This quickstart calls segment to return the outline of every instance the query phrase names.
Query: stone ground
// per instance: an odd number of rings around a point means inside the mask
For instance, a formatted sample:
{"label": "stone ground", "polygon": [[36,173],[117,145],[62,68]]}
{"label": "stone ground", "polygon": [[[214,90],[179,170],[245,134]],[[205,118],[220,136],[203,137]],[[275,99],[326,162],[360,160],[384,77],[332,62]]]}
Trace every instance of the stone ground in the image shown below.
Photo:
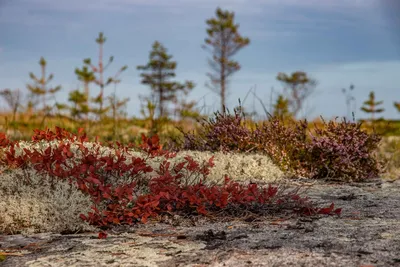
{"label": "stone ground", "polygon": [[0,250],[9,254],[4,261],[0,262],[0,266],[8,267],[27,266],[156,266],[164,267],[181,266],[300,266],[308,267],[325,266],[370,266],[400,266],[400,180],[393,182],[376,181],[369,183],[344,185],[320,182],[313,184],[306,194],[317,203],[326,206],[334,201],[336,207],[343,207],[341,217],[333,216],[303,217],[280,219],[276,217],[250,221],[218,221],[207,219],[184,219],[176,216],[165,223],[153,223],[122,229],[116,229],[105,239],[97,239],[97,233],[72,234],[66,235],[46,233],[29,236],[14,235],[10,236],[0,236]]}

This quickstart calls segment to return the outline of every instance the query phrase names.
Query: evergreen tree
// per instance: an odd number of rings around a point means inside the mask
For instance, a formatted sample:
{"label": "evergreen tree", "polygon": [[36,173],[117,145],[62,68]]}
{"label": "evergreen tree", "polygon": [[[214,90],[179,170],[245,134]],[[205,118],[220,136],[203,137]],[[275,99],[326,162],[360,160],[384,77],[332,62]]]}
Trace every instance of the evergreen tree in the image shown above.
{"label": "evergreen tree", "polygon": [[361,106],[361,110],[367,113],[371,113],[371,120],[373,121],[375,118],[375,113],[380,113],[384,111],[384,109],[382,108],[378,108],[376,107],[384,103],[382,102],[384,101],[375,101],[375,94],[372,90],[369,95],[369,99],[364,102],[362,108]]}
{"label": "evergreen tree", "polygon": [[[108,78],[105,83],[104,78],[104,73],[105,71],[113,61],[114,57],[111,55],[107,63],[108,64],[104,64],[103,59],[103,48],[105,41],[106,43],[106,38],[102,32],[100,32],[96,42],[99,46],[99,55],[98,62],[97,66],[93,65],[90,58],[84,59],[84,64],[92,69],[92,72],[97,75],[93,81],[95,83],[100,87],[100,91],[99,95],[92,100],[96,103],[100,105],[98,109],[89,109],[94,113],[95,113],[100,117],[111,108],[103,109],[104,95],[104,91],[105,87],[115,82],[114,78]],[[118,74],[126,70],[128,66],[123,66],[118,72]],[[80,79],[84,79],[79,70],[77,74]],[[83,74],[89,75],[88,80],[90,76],[90,72],[88,72]],[[86,71],[83,68],[82,71]]]}
{"label": "evergreen tree", "polygon": [[314,79],[309,78],[305,72],[300,71],[296,71],[289,75],[282,73],[278,73],[277,80],[282,82],[284,86],[284,91],[287,96],[289,108],[291,109],[291,113],[295,116],[298,115],[299,111],[302,109],[305,99],[311,95],[317,83]]}
{"label": "evergreen tree", "polygon": [[[71,96],[72,101],[78,104],[79,103],[80,108],[80,112],[82,112],[87,115],[86,116],[86,120],[88,120],[89,112],[90,111],[89,104],[89,96],[90,98],[89,91],[89,84],[95,81],[96,78],[93,71],[89,71],[88,66],[83,66],[82,69],[77,68],[75,69],[75,73],[80,81],[83,83],[84,89],[84,94],[77,92],[74,91]],[[79,100],[78,97],[82,97]],[[84,104],[87,107],[83,107]]]}
{"label": "evergreen tree", "polygon": [[[42,110],[44,114],[42,124],[43,124],[45,119],[52,110],[51,106],[47,105],[48,95],[53,97],[57,92],[61,90],[61,86],[49,87],[49,84],[55,75],[51,74],[46,78],[46,69],[47,63],[45,59],[41,56],[39,63],[41,70],[41,77],[39,78],[31,72],[29,73],[30,77],[33,81],[33,83],[27,85],[27,88],[30,92],[33,97],[41,97],[42,103]],[[33,102],[29,103],[32,104]]]}
{"label": "evergreen tree", "polygon": [[231,58],[241,49],[246,46],[249,45],[250,41],[248,37],[242,37],[238,31],[239,25],[234,23],[235,16],[234,12],[224,11],[220,8],[217,8],[216,13],[216,17],[207,20],[206,23],[208,27],[206,31],[208,36],[205,40],[205,44],[203,48],[209,51],[212,55],[212,59],[208,60],[209,65],[213,72],[207,74],[212,83],[207,85],[210,89],[221,97],[221,111],[225,112],[228,80],[235,72],[239,71],[241,67],[239,63]]}
{"label": "evergreen tree", "polygon": [[[175,71],[177,64],[175,61],[171,61],[173,55],[168,55],[165,47],[159,42],[155,41],[152,46],[149,56],[149,62],[145,65],[136,66],[138,70],[143,71],[140,75],[142,78],[141,83],[150,86],[152,99],[156,101],[154,104],[158,107],[159,118],[166,117],[168,116],[167,107],[168,102],[176,100],[178,92],[183,91],[188,92],[194,88],[193,82],[187,81],[184,83],[175,82],[170,80],[176,76]],[[148,98],[147,101],[151,101]]]}
{"label": "evergreen tree", "polygon": [[83,119],[82,116],[84,113],[86,116],[86,126],[88,126],[87,114],[89,113],[89,108],[87,104],[87,95],[84,93],[80,92],[80,90],[74,90],[69,93],[69,97],[68,101],[72,102],[74,106],[70,107],[71,116],[75,119]]}
{"label": "evergreen tree", "polygon": [[290,112],[289,111],[289,101],[283,95],[279,95],[277,100],[273,107],[274,108],[273,115],[274,116],[279,117],[283,119],[285,119],[291,116]]}

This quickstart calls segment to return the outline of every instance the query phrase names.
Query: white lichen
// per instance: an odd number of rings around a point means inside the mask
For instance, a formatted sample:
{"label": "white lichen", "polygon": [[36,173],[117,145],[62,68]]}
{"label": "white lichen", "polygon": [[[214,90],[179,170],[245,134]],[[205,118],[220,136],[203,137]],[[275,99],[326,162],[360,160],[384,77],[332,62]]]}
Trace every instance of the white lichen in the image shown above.
{"label": "white lichen", "polygon": [[25,176],[22,170],[18,169],[14,169],[1,174],[0,183],[0,233],[7,234],[23,233],[54,232],[58,233],[65,231],[69,232],[94,230],[94,227],[90,226],[79,218],[80,213],[87,214],[91,209],[92,202],[89,196],[85,195],[80,191],[66,181],[52,179],[46,175],[40,175],[32,170],[26,173],[29,177],[29,182],[25,180]]}

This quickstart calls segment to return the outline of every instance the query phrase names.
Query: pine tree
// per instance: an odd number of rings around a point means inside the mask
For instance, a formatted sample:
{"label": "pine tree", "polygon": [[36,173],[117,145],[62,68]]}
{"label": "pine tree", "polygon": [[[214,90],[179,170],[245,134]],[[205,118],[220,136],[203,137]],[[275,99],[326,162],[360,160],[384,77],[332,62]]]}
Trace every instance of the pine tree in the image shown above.
{"label": "pine tree", "polygon": [[284,91],[287,96],[289,107],[293,116],[296,116],[302,108],[304,103],[305,99],[311,95],[317,83],[314,79],[309,78],[305,72],[300,71],[296,71],[289,75],[282,73],[278,73],[277,80],[282,82],[284,86]]}
{"label": "pine tree", "polygon": [[[155,41],[152,46],[149,56],[149,62],[145,65],[136,66],[138,70],[143,71],[140,75],[142,78],[141,83],[149,86],[151,90],[151,96],[156,103],[152,102],[158,107],[158,118],[167,117],[168,113],[166,109],[168,103],[176,100],[178,92],[184,91],[188,92],[194,88],[193,82],[187,81],[184,83],[175,82],[170,80],[176,76],[175,71],[177,64],[175,61],[171,61],[172,55],[167,55],[167,50],[159,41]],[[148,98],[147,101],[151,101]]]}
{"label": "pine tree", "polygon": [[[114,57],[111,55],[108,61],[104,66],[103,57],[103,51],[104,43],[106,42],[106,38],[102,32],[100,32],[96,42],[99,46],[99,55],[98,62],[97,66],[93,65],[90,58],[84,59],[84,64],[92,69],[93,74],[94,73],[99,75],[95,77],[94,82],[100,87],[100,91],[99,95],[92,100],[99,105],[99,109],[91,109],[92,112],[98,114],[99,118],[106,112],[111,108],[103,109],[104,97],[104,91],[105,87],[116,81],[111,77],[104,81],[104,72],[109,66],[113,61]],[[128,66],[124,66],[118,71],[117,75],[126,70]],[[81,79],[84,77],[80,77]],[[85,73],[88,74],[90,73]]]}
{"label": "pine tree", "polygon": [[289,101],[283,95],[279,95],[277,100],[273,107],[274,108],[273,115],[273,116],[283,118],[281,119],[285,119],[291,116],[290,112],[289,111]]}
{"label": "pine tree", "polygon": [[87,104],[87,95],[79,90],[74,90],[69,93],[69,97],[68,101],[72,102],[74,106],[70,107],[71,116],[75,119],[83,119],[81,115],[85,114],[86,123],[88,123],[87,116],[89,112],[89,108]]}
{"label": "pine tree", "polygon": [[384,109],[382,108],[378,108],[376,107],[384,103],[382,102],[384,101],[375,101],[375,94],[372,90],[369,95],[369,99],[364,102],[362,108],[361,106],[361,110],[367,113],[371,113],[371,120],[374,121],[375,117],[375,113],[380,113],[384,111]]}
{"label": "pine tree", "polygon": [[39,78],[31,72],[29,73],[30,77],[33,81],[33,83],[27,85],[27,88],[30,92],[33,97],[41,97],[42,103],[42,110],[44,114],[42,124],[43,124],[45,119],[51,111],[52,107],[47,105],[47,95],[54,96],[57,92],[61,90],[61,86],[49,87],[48,85],[55,75],[51,74],[46,78],[46,69],[47,63],[45,59],[41,56],[39,63],[41,70],[41,77]]}
{"label": "pine tree", "polygon": [[[81,112],[84,112],[86,115],[86,121],[88,121],[89,111],[90,111],[89,104],[89,99],[90,95],[89,88],[89,84],[95,81],[96,78],[93,71],[89,71],[88,66],[83,66],[82,69],[77,68],[75,69],[75,73],[79,81],[83,82],[84,90],[84,95],[79,92],[74,92],[72,98],[70,99],[74,99],[74,102],[79,103],[79,104],[81,108]],[[85,99],[85,101],[82,100],[84,99],[77,99],[77,97],[81,97]],[[82,105],[87,105],[84,109]]]}
{"label": "pine tree", "polygon": [[231,58],[238,52],[238,51],[248,45],[249,45],[250,41],[248,37],[242,37],[238,31],[239,25],[234,23],[235,16],[234,12],[224,11],[220,8],[217,8],[216,13],[216,17],[207,20],[206,23],[208,27],[206,31],[208,36],[205,40],[205,44],[203,48],[209,51],[212,55],[212,59],[208,60],[209,65],[213,72],[207,74],[212,83],[207,85],[210,89],[221,97],[221,111],[225,112],[228,80],[235,72],[239,71],[241,67],[239,63]]}

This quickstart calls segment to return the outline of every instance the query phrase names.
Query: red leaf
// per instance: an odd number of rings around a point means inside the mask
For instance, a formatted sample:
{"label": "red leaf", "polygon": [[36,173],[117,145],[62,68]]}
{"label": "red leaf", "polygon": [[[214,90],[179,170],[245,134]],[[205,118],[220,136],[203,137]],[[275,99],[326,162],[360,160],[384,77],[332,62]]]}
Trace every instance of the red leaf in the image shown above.
{"label": "red leaf", "polygon": [[106,192],[103,193],[103,198],[107,199],[111,199],[112,198],[111,195]]}
{"label": "red leaf", "polygon": [[334,212],[335,214],[340,215],[341,214],[342,208],[337,208],[339,209],[335,209]]}
{"label": "red leaf", "polygon": [[200,214],[206,215],[207,213],[207,212],[204,206],[201,206],[197,207],[197,212]]}
{"label": "red leaf", "polygon": [[107,237],[107,233],[105,232],[99,232],[98,235],[98,239],[106,239]]}
{"label": "red leaf", "polygon": [[329,207],[325,208],[321,208],[318,212],[318,214],[329,214],[333,211],[334,207],[334,203],[332,203]]}
{"label": "red leaf", "polygon": [[101,182],[97,179],[93,177],[89,177],[88,179],[87,177],[87,181],[98,185],[101,185]]}
{"label": "red leaf", "polygon": [[147,216],[143,216],[141,219],[141,222],[145,224],[146,222],[147,224]]}

